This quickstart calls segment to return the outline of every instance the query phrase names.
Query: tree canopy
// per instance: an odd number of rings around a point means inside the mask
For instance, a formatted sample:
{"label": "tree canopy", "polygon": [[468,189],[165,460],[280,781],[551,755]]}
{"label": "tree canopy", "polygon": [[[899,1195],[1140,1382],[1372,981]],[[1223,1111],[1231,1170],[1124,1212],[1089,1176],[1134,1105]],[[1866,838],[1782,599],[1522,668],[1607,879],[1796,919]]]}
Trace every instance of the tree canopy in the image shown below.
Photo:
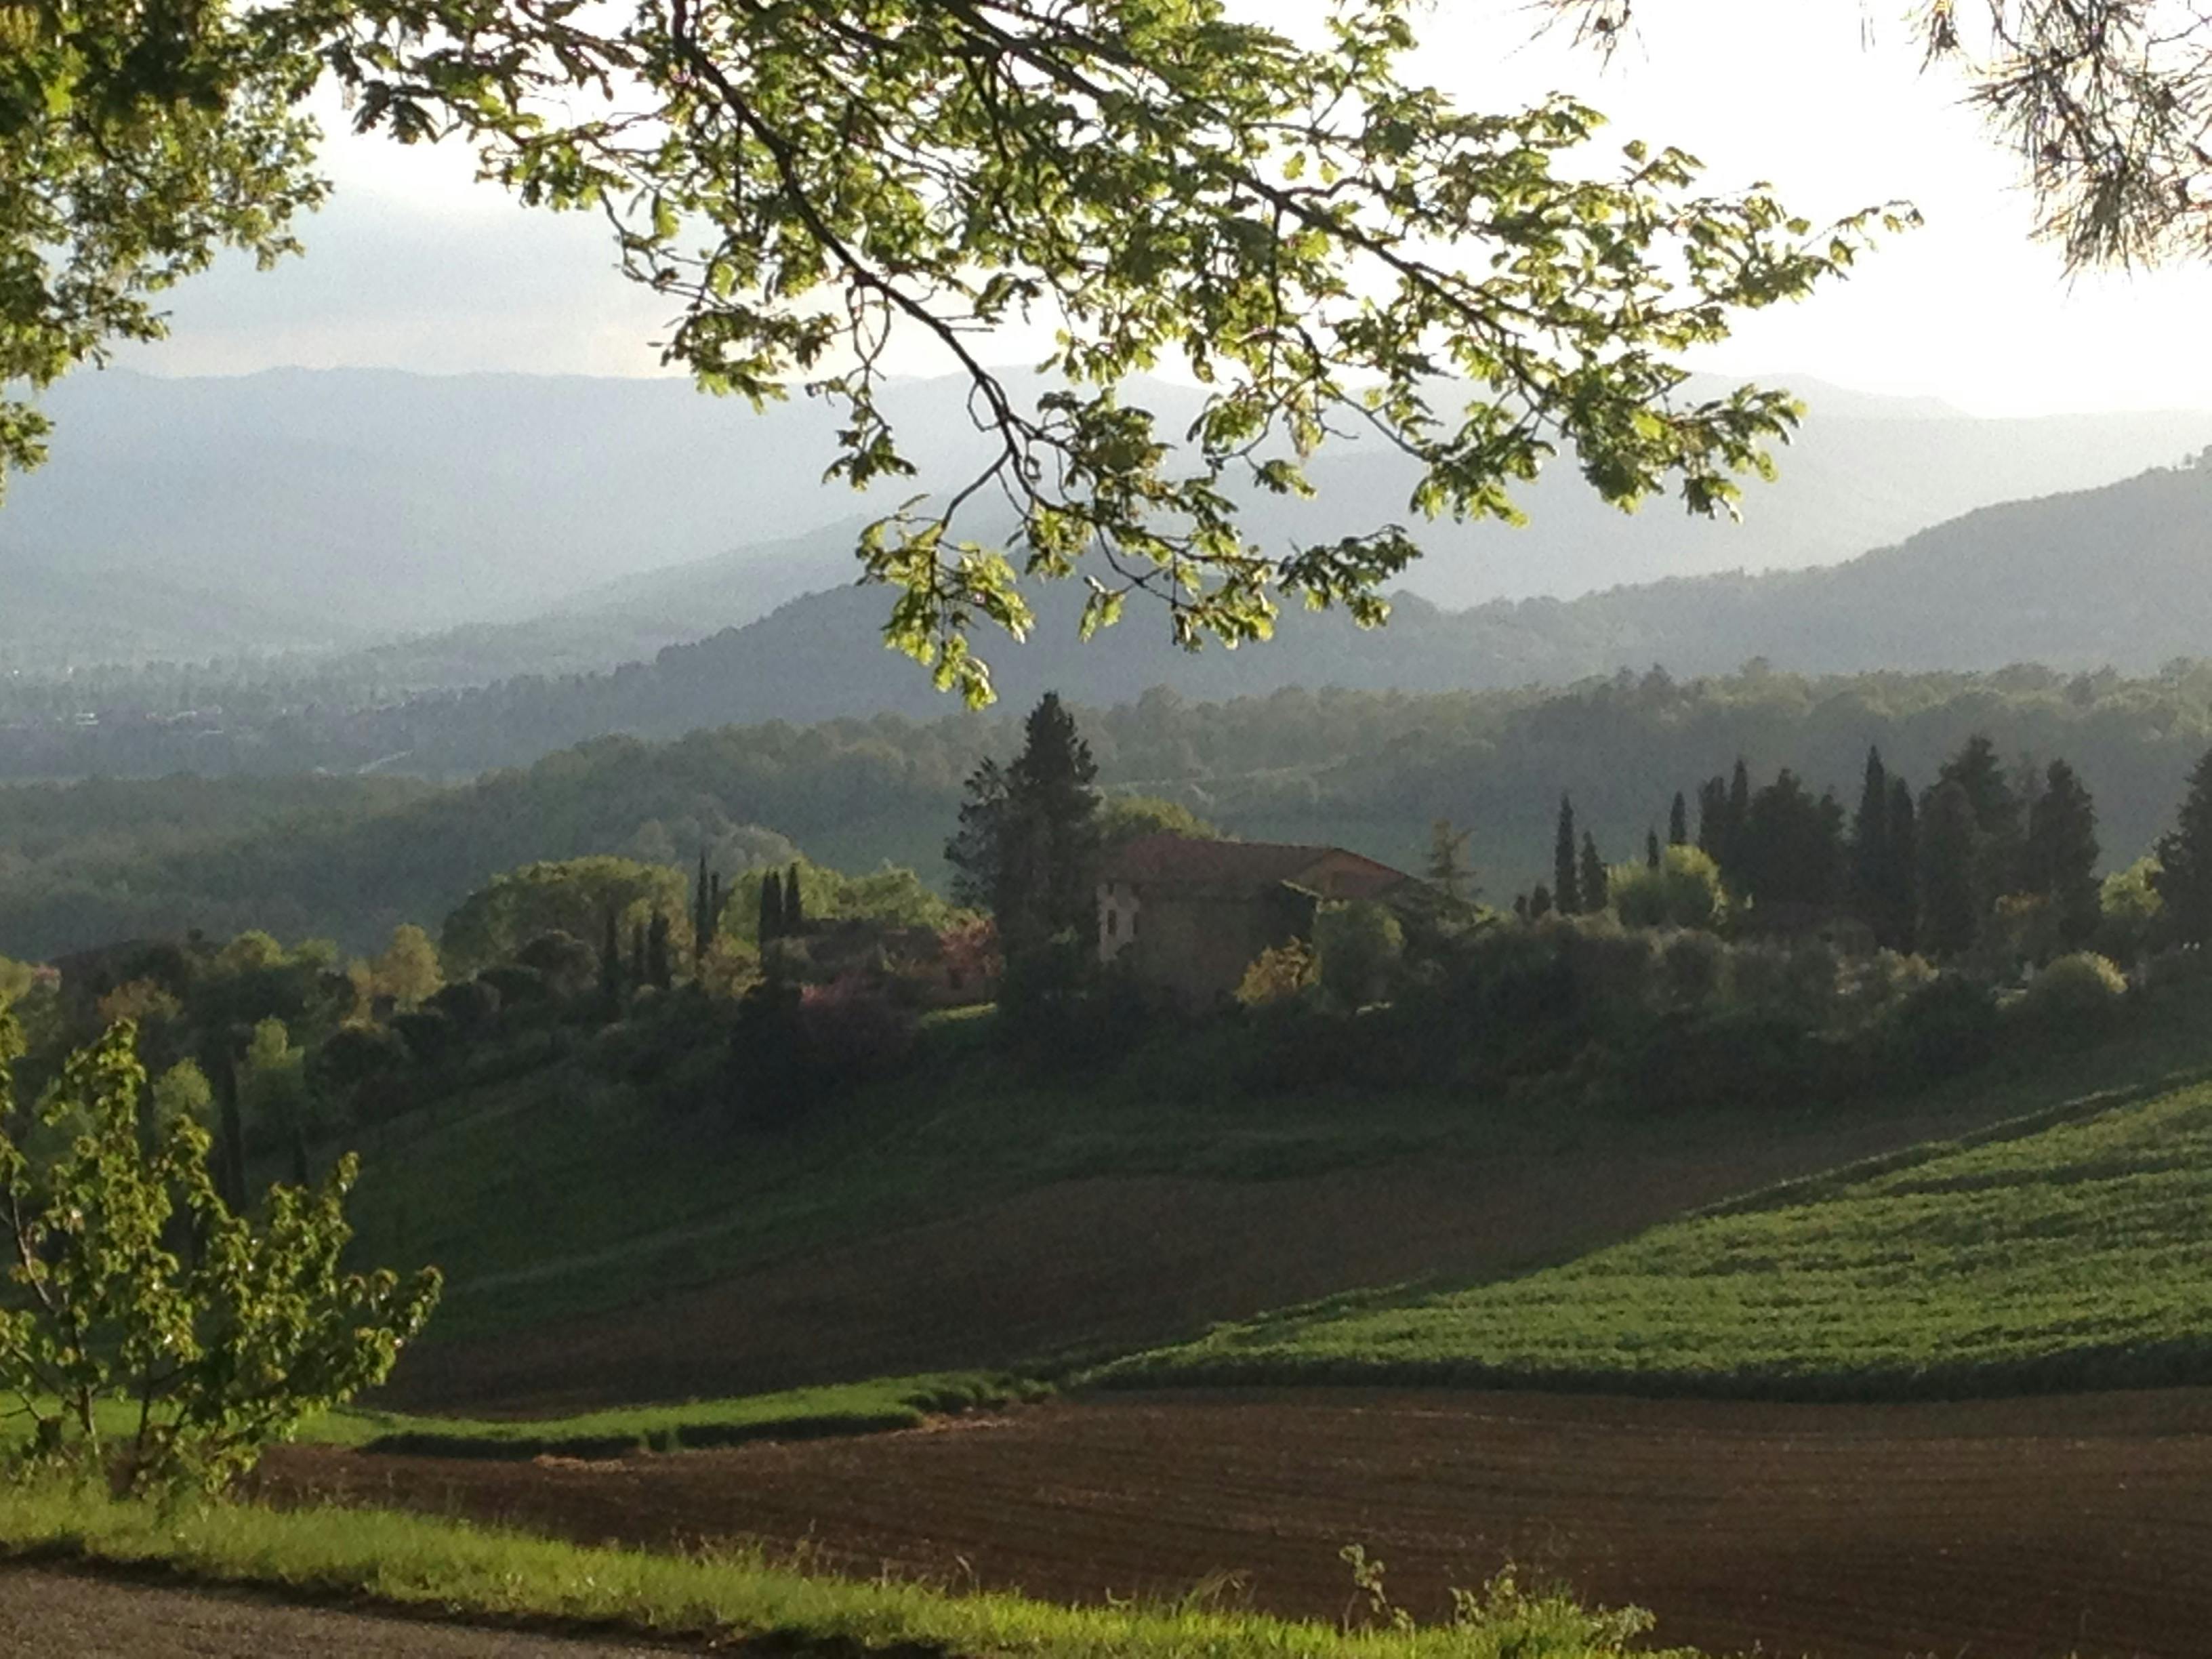
{"label": "tree canopy", "polygon": [[[0,8],[0,386],[45,387],[75,367],[100,361],[112,342],[157,340],[166,331],[155,296],[231,246],[249,251],[265,267],[299,246],[289,228],[295,215],[319,204],[325,188],[312,168],[317,131],[295,106],[315,79],[314,65],[258,17],[218,3],[127,3],[125,0],[44,0]],[[41,460],[49,422],[29,402],[0,397],[0,478]]]}
{"label": "tree canopy", "polygon": [[[1932,0],[1910,10],[1910,23],[1930,64],[1957,64],[1998,141],[2018,155],[2038,204],[2039,234],[2062,245],[2069,266],[2126,265],[2212,255],[2212,16],[2201,0]],[[1549,11],[1571,21],[1577,35],[1610,52],[1654,0],[1541,0]]]}
{"label": "tree canopy", "polygon": [[[624,271],[672,306],[664,356],[709,390],[766,401],[803,389],[844,411],[830,475],[857,486],[916,471],[878,399],[888,350],[913,336],[957,363],[992,454],[972,477],[936,481],[862,538],[864,575],[895,592],[887,636],[975,702],[991,693],[974,627],[1030,628],[1021,578],[1083,580],[1085,632],[1114,622],[1133,594],[1163,601],[1179,642],[1264,639],[1285,600],[1382,619],[1382,590],[1419,552],[1402,525],[1311,546],[1265,546],[1242,526],[1239,495],[1309,494],[1305,463],[1324,440],[1358,434],[1419,464],[1410,512],[1516,520],[1514,489],[1569,452],[1593,489],[1623,507],[1671,489],[1696,513],[1725,513],[1799,415],[1786,394],[1747,386],[1713,398],[1686,394],[1680,354],[1726,336],[1735,313],[1805,295],[1909,213],[1876,209],[1816,230],[1764,190],[1705,194],[1693,157],[1638,142],[1598,152],[1601,116],[1570,98],[1474,112],[1408,76],[1413,0],[1335,0],[1316,40],[1232,19],[1222,0],[896,0],[763,7],[704,0],[598,8],[428,0],[316,0],[240,15],[213,3],[149,23],[137,10],[81,0],[8,13],[26,51],[0,106],[17,112],[0,203],[0,257],[21,269],[0,306],[0,371],[46,380],[113,338],[159,331],[142,297],[231,241],[274,258],[292,212],[319,197],[296,96],[327,77],[351,99],[356,125],[407,141],[454,137],[526,204],[604,215]],[[1036,398],[983,362],[982,335],[1024,321],[1056,330]],[[1177,434],[1124,395],[1131,377],[1171,362],[1205,388],[1198,416]],[[17,409],[3,460],[35,459],[36,419]]]}

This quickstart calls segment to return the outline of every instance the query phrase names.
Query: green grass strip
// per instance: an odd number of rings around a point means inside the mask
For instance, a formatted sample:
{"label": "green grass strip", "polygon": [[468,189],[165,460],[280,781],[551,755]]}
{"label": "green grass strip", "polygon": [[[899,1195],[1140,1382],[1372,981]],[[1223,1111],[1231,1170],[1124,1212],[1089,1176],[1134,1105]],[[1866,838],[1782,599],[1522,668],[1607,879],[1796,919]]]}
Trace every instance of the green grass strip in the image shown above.
{"label": "green grass strip", "polygon": [[1590,1613],[1565,1596],[1491,1589],[1455,1625],[1353,1632],[1191,1604],[1069,1607],[1006,1594],[949,1595],[917,1584],[805,1576],[746,1554],[687,1557],[575,1546],[455,1521],[368,1510],[320,1508],[285,1511],[224,1503],[170,1512],[54,1486],[0,1486],[0,1555],[163,1572],[199,1583],[258,1587],[298,1599],[365,1602],[448,1617],[699,1639],[762,1639],[795,1651],[895,1649],[947,1656],[1141,1656],[1145,1659],[1618,1659],[1640,1653],[1641,1615]]}
{"label": "green grass strip", "polygon": [[617,1407],[560,1419],[510,1421],[418,1416],[356,1409],[334,1413],[306,1426],[299,1438],[315,1443],[348,1445],[368,1451],[437,1455],[526,1459],[540,1455],[600,1457],[712,1448],[765,1438],[791,1439],[869,1433],[919,1426],[930,1417],[1034,1400],[1048,1392],[1041,1385],[996,1373],[946,1373],[892,1378],[680,1405]]}

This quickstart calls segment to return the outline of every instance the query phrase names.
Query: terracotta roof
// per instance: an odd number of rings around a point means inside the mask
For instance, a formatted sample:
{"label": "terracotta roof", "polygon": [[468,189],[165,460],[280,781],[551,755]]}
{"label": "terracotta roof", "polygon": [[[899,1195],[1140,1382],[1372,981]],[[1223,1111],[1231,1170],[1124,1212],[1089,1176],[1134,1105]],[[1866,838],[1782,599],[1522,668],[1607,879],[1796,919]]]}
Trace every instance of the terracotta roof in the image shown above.
{"label": "terracotta roof", "polygon": [[1286,882],[1295,884],[1324,860],[1350,860],[1357,868],[1340,872],[1335,884],[1351,886],[1361,897],[1384,891],[1409,879],[1401,871],[1334,847],[1194,839],[1159,832],[1128,842],[1109,857],[1101,869],[1101,879],[1142,884],[1267,886]]}

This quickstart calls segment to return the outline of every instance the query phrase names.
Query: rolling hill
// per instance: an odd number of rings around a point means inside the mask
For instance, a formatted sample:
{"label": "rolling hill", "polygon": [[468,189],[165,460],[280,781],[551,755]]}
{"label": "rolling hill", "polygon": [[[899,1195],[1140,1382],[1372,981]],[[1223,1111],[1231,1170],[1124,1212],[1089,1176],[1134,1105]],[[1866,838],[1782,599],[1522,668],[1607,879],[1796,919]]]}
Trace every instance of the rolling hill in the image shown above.
{"label": "rolling hill", "polygon": [[[1081,643],[1073,623],[1079,595],[1054,589],[1036,596],[1042,623],[1028,643],[983,639],[1004,701],[1019,708],[1048,688],[1092,708],[1131,702],[1158,685],[1205,700],[1266,694],[1291,686],[1425,692],[1555,684],[1660,664],[1675,676],[1722,673],[1759,658],[1797,672],[1989,670],[2029,661],[2062,671],[2144,672],[2205,649],[2212,626],[2212,465],[2152,471],[2102,489],[1985,507],[1846,563],[1817,570],[1686,578],[1564,601],[1501,602],[1453,613],[1401,594],[1386,629],[1363,632],[1336,614],[1287,613],[1274,640],[1255,648],[1182,653],[1166,638],[1161,617],[1134,604],[1121,626]],[[404,768],[448,776],[520,761],[609,732],[663,738],[727,722],[945,713],[948,704],[912,663],[881,647],[885,592],[849,586],[797,598],[759,620],[605,674],[514,680],[477,691],[428,696],[382,711],[327,758],[395,757]]]}
{"label": "rolling hill", "polygon": [[[602,644],[524,661],[493,648],[469,678],[612,665],[659,631],[669,643],[745,622],[791,593],[833,583],[850,568],[842,536],[792,562],[774,546],[848,520],[869,505],[820,483],[836,419],[825,405],[803,398],[758,415],[674,381],[282,369],[235,379],[161,380],[120,371],[70,379],[45,399],[58,423],[52,461],[11,485],[0,520],[0,661],[21,671],[155,659],[197,661],[228,651],[346,650],[398,635],[528,619],[557,607],[574,620],[601,613],[614,625]],[[1631,518],[1604,507],[1561,465],[1528,492],[1531,527],[1429,526],[1414,589],[1441,605],[1577,594],[1667,575],[1807,566],[1840,559],[1977,507],[2039,490],[2101,484],[2212,443],[2212,411],[2007,421],[1973,418],[1920,402],[1871,398],[1799,380],[1813,413],[1776,486],[1753,490],[1745,526],[1713,526],[1657,504]],[[1316,539],[1405,518],[1412,475],[1398,459],[1347,447],[1318,463],[1319,500],[1298,507],[1263,501],[1254,519],[1272,538]],[[975,459],[978,443],[954,381],[916,380],[892,386],[887,400],[928,486]],[[1157,383],[1141,388],[1172,429],[1188,416],[1191,391]],[[171,597],[157,605],[132,599],[149,589]]]}

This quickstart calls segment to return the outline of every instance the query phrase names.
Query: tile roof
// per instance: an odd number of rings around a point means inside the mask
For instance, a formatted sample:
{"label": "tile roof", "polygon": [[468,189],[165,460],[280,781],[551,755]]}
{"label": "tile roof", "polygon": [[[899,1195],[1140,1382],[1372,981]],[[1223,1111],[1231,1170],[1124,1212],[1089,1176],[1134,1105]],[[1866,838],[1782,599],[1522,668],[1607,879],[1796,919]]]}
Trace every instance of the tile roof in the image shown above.
{"label": "tile roof", "polygon": [[1360,896],[1384,891],[1408,879],[1401,872],[1334,847],[1194,839],[1162,832],[1130,842],[1109,856],[1100,872],[1103,880],[1193,885],[1267,885],[1297,881],[1325,860],[1350,860],[1359,868],[1340,873],[1352,877],[1350,885],[1364,890]]}

